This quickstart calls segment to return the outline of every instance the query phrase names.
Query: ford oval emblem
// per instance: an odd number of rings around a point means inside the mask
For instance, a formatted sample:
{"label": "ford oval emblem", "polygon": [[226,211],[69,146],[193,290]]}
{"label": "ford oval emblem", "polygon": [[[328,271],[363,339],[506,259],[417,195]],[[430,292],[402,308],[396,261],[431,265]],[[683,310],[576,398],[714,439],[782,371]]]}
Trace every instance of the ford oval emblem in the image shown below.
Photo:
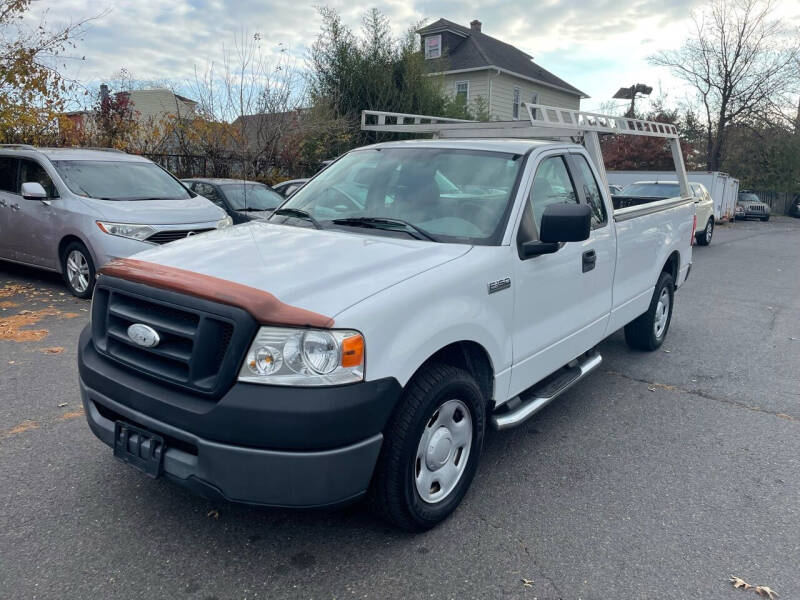
{"label": "ford oval emblem", "polygon": [[154,347],[160,342],[160,337],[156,331],[151,327],[147,325],[139,323],[136,323],[129,326],[127,330],[128,337],[135,343],[140,346],[149,348]]}

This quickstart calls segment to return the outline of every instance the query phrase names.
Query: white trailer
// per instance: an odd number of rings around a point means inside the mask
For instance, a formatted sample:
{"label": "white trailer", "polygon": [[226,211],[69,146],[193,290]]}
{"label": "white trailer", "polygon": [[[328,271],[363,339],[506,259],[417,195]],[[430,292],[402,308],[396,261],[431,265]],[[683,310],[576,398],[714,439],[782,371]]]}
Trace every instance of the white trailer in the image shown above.
{"label": "white trailer", "polygon": [[[714,202],[714,211],[715,219],[719,222],[733,219],[738,194],[739,180],[723,172],[695,171],[687,172],[689,181],[703,184],[709,192]],[[607,171],[608,184],[626,185],[640,181],[675,181],[675,171]]]}

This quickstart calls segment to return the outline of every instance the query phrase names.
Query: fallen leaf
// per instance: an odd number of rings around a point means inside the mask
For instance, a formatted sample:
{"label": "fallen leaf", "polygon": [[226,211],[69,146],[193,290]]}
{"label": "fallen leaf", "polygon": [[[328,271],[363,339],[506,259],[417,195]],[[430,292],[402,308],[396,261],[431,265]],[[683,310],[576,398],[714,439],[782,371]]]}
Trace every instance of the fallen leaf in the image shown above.
{"label": "fallen leaf", "polygon": [[69,404],[66,402],[61,402],[63,403],[59,403],[58,406],[60,408],[65,407]]}
{"label": "fallen leaf", "polygon": [[759,595],[768,597],[770,600],[774,600],[774,598],[778,596],[777,592],[766,586],[757,585],[754,591]]}
{"label": "fallen leaf", "polygon": [[664,353],[671,353],[671,351],[669,350],[663,350]]}
{"label": "fallen leaf", "polygon": [[749,584],[741,578],[731,575],[730,580],[733,585],[735,589],[741,588],[745,590],[751,589],[753,586]]}
{"label": "fallen leaf", "polygon": [[525,588],[526,587],[532,587],[534,583],[534,580],[530,580],[525,578],[522,578],[521,580]]}
{"label": "fallen leaf", "polygon": [[83,408],[79,408],[78,410],[62,413],[59,417],[59,421],[65,421],[83,416],[84,412]]}
{"label": "fallen leaf", "polygon": [[649,391],[653,392],[657,391],[657,388],[654,386],[649,386],[648,389]]}
{"label": "fallen leaf", "polygon": [[42,352],[46,354],[59,354],[63,352],[64,348],[62,347],[49,347],[41,349],[41,353]]}
{"label": "fallen leaf", "polygon": [[40,425],[36,421],[26,420],[14,427],[4,432],[0,432],[0,437],[5,437],[22,433],[33,429],[37,429]]}
{"label": "fallen leaf", "polygon": [[213,509],[208,512],[206,516],[208,517],[212,517],[217,520],[219,519],[219,512],[217,509]]}

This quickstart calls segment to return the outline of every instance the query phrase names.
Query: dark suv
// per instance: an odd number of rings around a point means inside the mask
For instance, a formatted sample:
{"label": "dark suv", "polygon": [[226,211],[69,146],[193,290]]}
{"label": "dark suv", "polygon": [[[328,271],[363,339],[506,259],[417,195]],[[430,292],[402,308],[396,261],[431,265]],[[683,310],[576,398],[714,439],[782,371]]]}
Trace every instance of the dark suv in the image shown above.
{"label": "dark suv", "polygon": [[234,224],[242,223],[258,218],[269,216],[284,200],[282,196],[267,185],[258,182],[235,179],[213,178],[193,178],[181,180],[183,184],[196,193],[206,198],[225,210],[232,219]]}

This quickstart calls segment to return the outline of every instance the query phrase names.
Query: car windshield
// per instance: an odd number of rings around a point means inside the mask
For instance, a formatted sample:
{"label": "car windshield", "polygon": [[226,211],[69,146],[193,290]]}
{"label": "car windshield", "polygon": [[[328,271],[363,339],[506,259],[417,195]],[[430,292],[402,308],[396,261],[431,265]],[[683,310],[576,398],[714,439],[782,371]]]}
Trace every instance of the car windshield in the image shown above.
{"label": "car windshield", "polygon": [[154,163],[148,162],[118,161],[53,161],[53,164],[66,185],[73,193],[95,199],[124,201],[131,200],[176,200],[187,199],[193,196],[176,179]]}
{"label": "car windshield", "polygon": [[228,202],[233,210],[249,210],[262,211],[273,210],[285,200],[282,196],[264,184],[256,183],[229,183],[220,186]]}
{"label": "car windshield", "polygon": [[[414,147],[410,148],[372,148],[351,152],[327,168],[294,194],[270,220],[308,226],[318,224],[324,227],[355,227],[369,223],[371,232],[386,234],[379,225],[391,224],[392,236],[399,232],[421,237],[430,236],[438,241],[480,244],[492,244],[502,234],[522,162],[522,155],[489,151]],[[298,211],[304,211],[308,216],[303,220]]]}
{"label": "car windshield", "polygon": [[757,195],[753,193],[740,193],[738,196],[738,202],[760,202],[760,201]]}
{"label": "car windshield", "polygon": [[672,198],[680,196],[680,189],[678,184],[654,183],[633,183],[624,187],[619,194],[620,196],[646,198]]}

